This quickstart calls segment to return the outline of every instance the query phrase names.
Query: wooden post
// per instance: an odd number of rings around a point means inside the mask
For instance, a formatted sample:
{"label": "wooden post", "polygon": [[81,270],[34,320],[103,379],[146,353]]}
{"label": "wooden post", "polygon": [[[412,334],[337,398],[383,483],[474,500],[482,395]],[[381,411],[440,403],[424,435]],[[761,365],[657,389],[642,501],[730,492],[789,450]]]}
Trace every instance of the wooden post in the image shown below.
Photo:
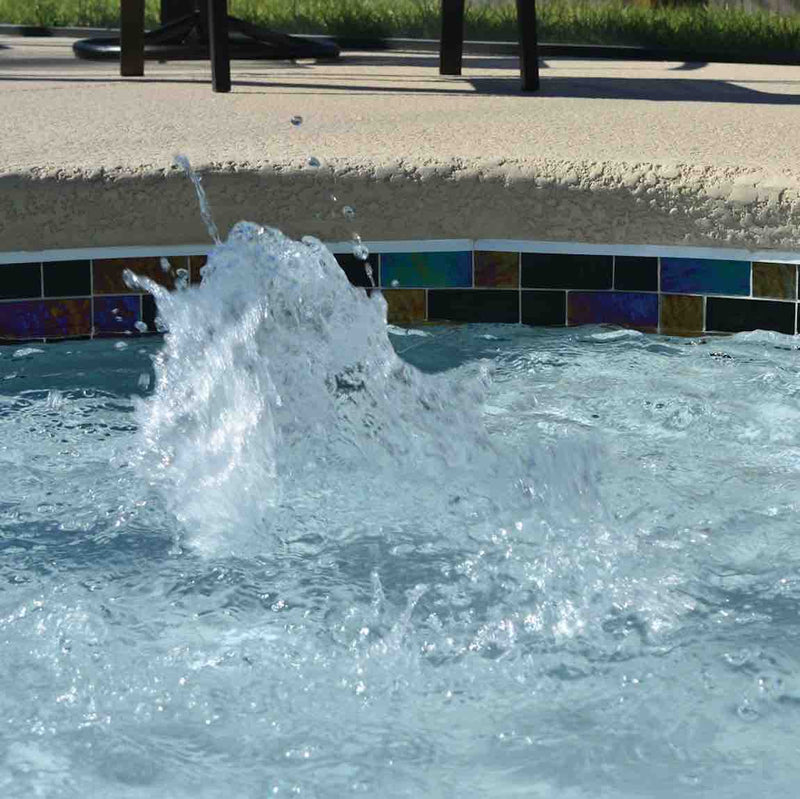
{"label": "wooden post", "polygon": [[208,0],[208,28],[210,47],[210,56],[212,72],[212,88],[214,92],[229,92],[231,88],[227,8],[227,0]]}
{"label": "wooden post", "polygon": [[517,9],[520,49],[520,67],[523,91],[535,91],[540,88],[539,73],[535,0],[516,0]]}
{"label": "wooden post", "polygon": [[442,22],[440,44],[440,75],[461,75],[464,31],[464,12],[465,0],[442,0]]}
{"label": "wooden post", "polygon": [[121,0],[120,43],[120,67],[122,76],[144,76],[144,18],[145,4],[144,0]]}

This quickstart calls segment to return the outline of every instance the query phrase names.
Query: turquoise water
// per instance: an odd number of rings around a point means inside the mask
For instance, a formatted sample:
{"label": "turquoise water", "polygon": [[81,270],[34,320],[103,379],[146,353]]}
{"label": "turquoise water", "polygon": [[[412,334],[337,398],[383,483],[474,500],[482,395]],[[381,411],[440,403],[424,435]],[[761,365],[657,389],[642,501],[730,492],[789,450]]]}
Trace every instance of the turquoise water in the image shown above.
{"label": "turquoise water", "polygon": [[350,287],[333,260],[311,240],[301,245],[246,225],[215,251],[201,287],[156,295],[169,334],[163,339],[98,340],[0,349],[0,643],[0,794],[4,797],[341,797],[749,797],[758,792],[791,797],[798,782],[800,547],[797,529],[800,370],[797,339],[763,332],[713,339],[672,339],[601,328],[546,330],[496,326],[386,328],[383,301]]}

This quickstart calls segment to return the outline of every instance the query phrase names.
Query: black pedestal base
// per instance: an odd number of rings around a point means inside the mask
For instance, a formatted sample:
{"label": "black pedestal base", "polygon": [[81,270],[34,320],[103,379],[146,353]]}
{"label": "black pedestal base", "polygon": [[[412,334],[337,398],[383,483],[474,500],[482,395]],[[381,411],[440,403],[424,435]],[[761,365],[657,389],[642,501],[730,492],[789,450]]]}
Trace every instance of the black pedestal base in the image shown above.
{"label": "black pedestal base", "polygon": [[[228,17],[228,46],[230,59],[273,59],[277,60],[300,59],[337,59],[341,49],[333,42],[315,40],[269,31],[234,17]],[[144,34],[144,58],[150,60],[208,60],[210,55],[208,30],[201,12],[195,11],[191,14]],[[121,50],[119,36],[78,40],[73,45],[74,54],[80,58],[95,60],[120,60]]]}

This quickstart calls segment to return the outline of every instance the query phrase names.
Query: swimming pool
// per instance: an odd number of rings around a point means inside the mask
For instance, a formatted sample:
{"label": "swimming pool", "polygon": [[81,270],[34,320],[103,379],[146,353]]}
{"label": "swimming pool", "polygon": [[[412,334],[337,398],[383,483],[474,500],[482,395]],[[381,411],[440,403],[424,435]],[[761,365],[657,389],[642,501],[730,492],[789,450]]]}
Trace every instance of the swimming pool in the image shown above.
{"label": "swimming pool", "polygon": [[308,796],[749,797],[757,790],[790,796],[798,780],[800,546],[796,534],[800,373],[796,337],[772,333],[676,339],[598,326],[553,330],[507,326],[387,328],[382,297],[352,287],[325,248],[245,224],[211,255],[202,285],[170,293],[148,282],[170,333],[163,339],[98,340],[4,348],[0,353],[0,457],[3,463],[0,711],[4,722],[0,767],[2,796],[218,797]]}

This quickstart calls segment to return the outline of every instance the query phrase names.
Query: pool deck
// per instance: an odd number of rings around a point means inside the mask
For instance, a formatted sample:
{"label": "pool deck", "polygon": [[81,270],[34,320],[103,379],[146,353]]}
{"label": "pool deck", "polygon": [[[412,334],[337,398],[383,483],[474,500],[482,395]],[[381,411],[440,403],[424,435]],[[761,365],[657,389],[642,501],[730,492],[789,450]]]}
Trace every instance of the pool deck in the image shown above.
{"label": "pool deck", "polygon": [[[233,61],[231,93],[212,94],[208,62],[146,62],[144,78],[120,78],[118,63],[78,61],[71,52],[72,38],[0,36],[0,252],[86,247],[196,244],[208,241],[190,182],[169,164],[181,152],[200,170],[220,230],[243,218],[279,227],[292,236],[311,234],[328,241],[343,241],[356,229],[364,240],[480,238],[789,249],[800,249],[800,67],[548,59],[541,69],[542,90],[529,95],[520,92],[516,57],[465,56],[462,77],[440,77],[436,53],[411,52],[349,53],[335,63]],[[351,222],[335,210],[346,204],[357,209]],[[306,164],[310,155],[321,161],[319,169]],[[289,122],[296,114],[304,119],[298,127]]]}

